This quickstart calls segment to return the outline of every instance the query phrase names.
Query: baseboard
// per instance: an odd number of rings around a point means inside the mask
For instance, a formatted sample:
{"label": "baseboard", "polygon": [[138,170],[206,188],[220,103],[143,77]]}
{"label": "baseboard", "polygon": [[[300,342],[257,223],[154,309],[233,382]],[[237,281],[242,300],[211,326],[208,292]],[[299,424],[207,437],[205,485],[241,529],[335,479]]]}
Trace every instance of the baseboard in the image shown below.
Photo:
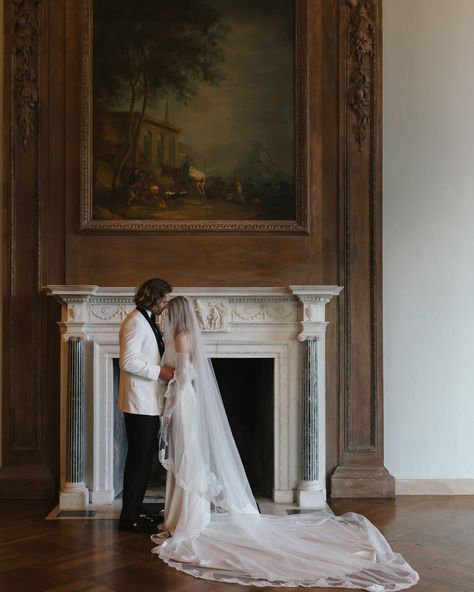
{"label": "baseboard", "polygon": [[389,474],[386,468],[382,466],[356,466],[340,465],[335,470],[331,478],[331,498],[393,498],[395,495],[395,484],[393,476]]}
{"label": "baseboard", "polygon": [[48,468],[40,467],[0,467],[0,499],[57,499],[58,491],[56,481],[54,477],[50,472]]}
{"label": "baseboard", "polygon": [[396,479],[395,484],[395,489],[396,495],[474,495],[474,479]]}

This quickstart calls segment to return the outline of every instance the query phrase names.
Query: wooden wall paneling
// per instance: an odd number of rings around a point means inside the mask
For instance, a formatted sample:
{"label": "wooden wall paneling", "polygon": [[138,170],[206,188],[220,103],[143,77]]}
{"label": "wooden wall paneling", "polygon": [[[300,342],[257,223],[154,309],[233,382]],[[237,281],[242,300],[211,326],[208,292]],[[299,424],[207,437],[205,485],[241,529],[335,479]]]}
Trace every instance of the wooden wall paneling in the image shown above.
{"label": "wooden wall paneling", "polygon": [[341,315],[344,320],[341,326],[340,452],[339,465],[332,476],[331,487],[333,497],[394,497],[394,479],[384,467],[383,448],[382,309],[381,166],[382,162],[381,139],[382,76],[382,27],[381,0],[345,0],[339,4],[340,30],[340,162],[342,166],[340,177],[340,276],[344,291],[340,300]]}
{"label": "wooden wall paneling", "polygon": [[[293,283],[321,284],[322,276],[321,252],[322,200],[321,191],[318,187],[320,180],[320,154],[311,155],[311,151],[321,151],[317,130],[319,124],[315,117],[307,126],[308,143],[307,152],[307,181],[310,192],[310,219],[311,231],[308,235],[280,236],[270,234],[258,235],[211,233],[175,233],[95,233],[79,231],[80,196],[79,192],[81,173],[79,167],[81,152],[79,142],[81,127],[79,100],[81,93],[80,75],[81,55],[85,50],[81,45],[81,12],[89,6],[90,0],[67,3],[68,44],[67,49],[67,115],[67,171],[66,282],[72,284],[137,285],[148,276],[160,274],[177,286],[286,285]],[[321,18],[308,19],[308,57],[312,56],[320,38]],[[320,70],[308,71],[308,99],[316,110],[320,89]],[[308,5],[314,17],[320,13],[323,0],[311,0]],[[317,65],[313,59],[308,69]],[[90,26],[90,18],[83,26]]]}
{"label": "wooden wall paneling", "polygon": [[[109,285],[136,285],[147,276],[161,274],[177,286],[281,285],[330,283],[345,286],[339,301],[328,305],[327,361],[327,467],[336,469],[331,481],[333,495],[392,495],[394,482],[383,466],[381,304],[381,0],[308,0],[307,42],[307,150],[306,161],[310,216],[310,234],[293,236],[220,234],[93,234],[80,231],[82,8],[85,1],[49,0],[6,0],[5,5],[5,142],[4,291],[3,453],[0,474],[0,495],[53,496],[57,486],[58,460],[59,392],[59,306],[42,294],[41,287],[47,284],[78,283]],[[365,70],[357,70],[357,51],[362,52]],[[22,54],[22,47],[31,48],[31,53]]]}
{"label": "wooden wall paneling", "polygon": [[3,384],[3,418],[2,466],[0,470],[0,496],[31,497],[53,496],[55,487],[48,456],[50,448],[43,404],[44,356],[45,349],[42,345],[45,311],[41,290],[42,268],[42,226],[43,214],[42,191],[43,172],[41,164],[42,153],[41,128],[44,113],[40,99],[45,87],[44,46],[40,33],[44,28],[46,13],[43,3],[30,0],[5,1],[5,55],[9,58],[5,64],[5,191],[4,307]]}

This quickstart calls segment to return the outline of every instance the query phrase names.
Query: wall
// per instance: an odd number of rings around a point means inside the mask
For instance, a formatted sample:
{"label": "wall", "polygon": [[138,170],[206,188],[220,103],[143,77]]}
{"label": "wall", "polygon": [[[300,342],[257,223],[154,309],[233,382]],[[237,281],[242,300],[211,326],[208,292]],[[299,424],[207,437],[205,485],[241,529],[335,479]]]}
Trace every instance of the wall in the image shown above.
{"label": "wall", "polygon": [[[3,35],[0,35],[0,96],[3,96],[3,66],[4,56]],[[1,444],[3,440],[2,435],[2,395],[2,382],[0,379],[0,467],[1,465]],[[0,141],[0,178],[3,178],[3,143]],[[3,208],[0,208],[0,244],[3,244]],[[0,138],[3,137],[3,102],[0,102]],[[3,0],[0,0],[0,31],[3,31],[3,17],[4,11]],[[2,376],[3,344],[1,339],[0,342],[0,377]],[[0,306],[0,330],[3,335],[3,306]],[[0,294],[3,294],[3,274],[0,272]],[[0,200],[3,205],[3,182],[0,185]]]}
{"label": "wall", "polygon": [[474,234],[473,230],[474,208],[473,190],[474,82],[472,59],[474,52],[474,3],[469,0],[384,0],[384,302],[385,452],[386,466],[397,479],[397,491],[401,493],[474,492],[474,362],[474,317],[472,303],[474,288]]}
{"label": "wall", "polygon": [[[306,162],[311,223],[308,234],[296,236],[208,234],[104,234],[80,232],[81,124],[85,91],[81,85],[82,67],[88,63],[85,35],[89,2],[9,0],[5,3],[5,47],[11,58],[5,63],[4,148],[6,165],[4,207],[4,291],[3,366],[9,370],[3,374],[2,466],[0,470],[0,496],[54,496],[57,490],[59,393],[58,355],[60,339],[58,328],[59,306],[43,292],[46,285],[72,283],[131,286],[158,272],[177,286],[237,285],[339,284],[345,287],[341,297],[328,306],[327,360],[327,465],[345,491],[332,489],[333,495],[392,495],[394,481],[383,466],[381,267],[381,10],[382,0],[343,2],[339,0],[299,0],[295,5],[302,11],[299,20],[308,38],[306,75],[308,126]],[[367,42],[358,44],[361,33]]]}

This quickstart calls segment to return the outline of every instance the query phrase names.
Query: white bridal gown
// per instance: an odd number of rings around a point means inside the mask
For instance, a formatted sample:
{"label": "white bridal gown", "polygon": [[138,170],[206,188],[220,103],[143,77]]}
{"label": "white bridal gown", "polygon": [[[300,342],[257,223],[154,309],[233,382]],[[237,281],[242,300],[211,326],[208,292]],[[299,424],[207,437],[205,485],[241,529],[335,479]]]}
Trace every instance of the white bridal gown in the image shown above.
{"label": "white bridal gown", "polygon": [[[160,458],[168,470],[164,529],[173,535],[166,539],[166,533],[151,536],[157,545],[152,551],[170,566],[194,576],[211,580],[257,586],[306,587],[337,587],[367,590],[373,592],[386,592],[406,589],[417,583],[419,577],[399,553],[394,553],[381,533],[362,515],[350,513],[337,517],[328,511],[281,516],[259,515],[253,497],[249,503],[245,499],[248,482],[231,485],[227,498],[232,501],[219,500],[219,492],[226,491],[226,466],[212,470],[209,458],[213,453],[212,446],[221,445],[213,440],[215,421],[200,421],[200,414],[206,414],[202,400],[205,396],[196,385],[196,365],[191,363],[188,354],[177,354],[170,343],[166,350],[164,363],[175,367],[175,378],[167,389],[165,416],[171,416],[170,426],[163,435],[166,451],[161,445]],[[209,436],[211,442],[209,451],[201,442]],[[210,434],[198,433],[203,424]],[[240,496],[245,500],[240,506],[236,501]]]}

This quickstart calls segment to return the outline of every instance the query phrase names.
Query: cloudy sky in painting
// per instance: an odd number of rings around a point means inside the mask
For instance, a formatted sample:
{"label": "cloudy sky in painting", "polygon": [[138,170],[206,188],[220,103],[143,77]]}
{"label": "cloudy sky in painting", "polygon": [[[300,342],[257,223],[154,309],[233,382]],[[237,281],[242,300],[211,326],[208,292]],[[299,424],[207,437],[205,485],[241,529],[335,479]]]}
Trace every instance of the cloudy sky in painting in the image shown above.
{"label": "cloudy sky in painting", "polygon": [[[211,174],[217,172],[224,173],[231,172],[240,158],[248,154],[252,142],[257,140],[261,142],[277,165],[288,172],[292,172],[293,160],[293,142],[292,138],[293,118],[293,0],[213,0],[217,8],[223,15],[223,21],[229,28],[224,47],[225,62],[221,66],[226,79],[217,87],[202,85],[198,93],[187,106],[180,105],[173,96],[169,97],[170,122],[183,129],[182,138],[190,154],[192,163]],[[165,102],[160,100],[149,113],[163,119]]]}

